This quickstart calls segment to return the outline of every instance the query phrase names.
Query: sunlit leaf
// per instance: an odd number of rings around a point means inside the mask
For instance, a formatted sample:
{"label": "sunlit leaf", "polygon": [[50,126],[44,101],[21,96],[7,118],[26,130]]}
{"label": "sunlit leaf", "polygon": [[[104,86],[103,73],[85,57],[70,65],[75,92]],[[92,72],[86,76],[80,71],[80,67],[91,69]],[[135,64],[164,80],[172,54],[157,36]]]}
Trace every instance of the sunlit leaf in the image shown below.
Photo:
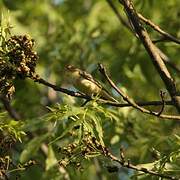
{"label": "sunlit leaf", "polygon": [[57,160],[54,153],[52,146],[49,146],[48,149],[48,155],[46,161],[46,170],[48,170],[53,167],[53,166],[57,164]]}

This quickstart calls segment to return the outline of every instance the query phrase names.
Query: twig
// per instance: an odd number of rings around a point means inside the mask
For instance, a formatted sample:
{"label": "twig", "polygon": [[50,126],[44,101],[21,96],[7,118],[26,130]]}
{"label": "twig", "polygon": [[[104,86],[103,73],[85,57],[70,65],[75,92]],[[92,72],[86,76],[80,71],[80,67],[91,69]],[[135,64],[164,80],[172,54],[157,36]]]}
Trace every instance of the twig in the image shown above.
{"label": "twig", "polygon": [[170,40],[166,37],[163,36],[157,39],[152,40],[153,43],[155,44],[161,42],[168,42],[172,40]]}
{"label": "twig", "polygon": [[157,50],[159,54],[163,60],[168,66],[169,64],[169,68],[170,67],[176,71],[176,72],[180,74],[180,68],[175,65],[170,59],[167,55],[165,55],[158,47]]}
{"label": "twig", "polygon": [[[37,76],[36,76],[32,78],[34,81],[44,85],[50,87],[56,91],[58,91],[66,94],[72,96],[80,98],[82,98],[86,99],[85,103],[86,103],[93,99],[91,97],[81,93],[72,91],[64,88],[62,88],[50,83],[43,79]],[[131,104],[127,103],[119,103],[107,101],[107,100],[100,99],[97,101],[103,104],[110,105],[116,107],[128,107],[132,106]],[[140,106],[157,106],[162,105],[162,101],[150,101],[148,102],[137,102],[135,103],[139,105]],[[171,101],[165,101],[165,104],[168,105],[173,105],[173,102]],[[84,106],[84,102],[83,105],[81,106]]]}
{"label": "twig", "polygon": [[162,102],[162,107],[159,112],[158,115],[159,117],[161,115],[165,107],[165,99],[164,101],[165,92],[161,91],[160,90],[160,95]]}
{"label": "twig", "polygon": [[34,79],[34,82],[37,82],[46,86],[50,87],[56,91],[58,91],[66,94],[72,96],[80,98],[83,98],[88,100],[92,99],[91,97],[81,93],[72,91],[61,87],[55,86],[57,85],[52,84],[41,78],[37,75],[36,76],[30,77],[33,81]]}
{"label": "twig", "polygon": [[157,50],[157,48],[152,42],[146,30],[141,23],[135,10],[133,4],[131,0],[120,0],[120,3],[122,3],[128,16],[132,23],[135,31],[138,35],[146,50],[151,58],[152,61],[161,78],[165,85],[171,97],[178,112],[180,112],[180,96],[178,96],[175,83],[174,80],[166,67],[162,59]]}
{"label": "twig", "polygon": [[140,111],[144,113],[156,116],[162,118],[173,119],[180,120],[180,116],[164,115],[162,114],[158,115],[159,113],[151,111],[139,106],[140,105],[136,104],[134,100],[129,97],[128,96],[128,95],[124,93],[121,89],[119,89],[109,77],[107,74],[105,67],[101,64],[99,64],[99,70],[102,74],[107,80],[112,87],[117,91],[124,100],[130,104],[131,104],[131,106]]}
{"label": "twig", "polygon": [[127,168],[136,170],[137,171],[152,175],[167,179],[175,180],[179,180],[175,177],[170,176],[163,174],[161,174],[161,173],[150,170],[149,170],[146,168],[136,166],[132,164],[131,164],[129,160],[126,162],[123,160],[119,159],[112,154],[108,151],[108,153],[106,153],[107,158],[108,157],[112,160],[118,163],[122,166]]}
{"label": "twig", "polygon": [[[175,65],[175,64],[170,61],[165,61],[166,64],[170,66],[168,67],[170,67],[175,70],[179,75],[180,73],[180,68]],[[162,57],[161,56],[161,58],[162,58]],[[164,60],[164,59],[163,58],[163,60]]]}
{"label": "twig", "polygon": [[[56,91],[58,91],[69,95],[72,96],[80,98],[83,98],[89,101],[90,100],[92,100],[93,99],[89,96],[82,94],[78,92],[76,92],[63,88],[57,86],[46,81],[38,76],[33,76],[35,77],[29,77],[32,79],[36,82],[37,82],[44,85],[52,88]],[[134,107],[134,106],[141,111],[145,113],[151,114],[157,116],[158,114],[158,113],[150,111],[140,107],[139,105],[134,102],[134,103],[128,101],[127,100],[128,104],[120,104],[107,101],[100,99],[98,101],[104,104],[105,104],[117,107],[125,107],[130,106]],[[170,115],[165,115],[161,114],[161,115],[157,117],[169,119],[180,120],[180,116]],[[161,103],[158,101],[150,102],[144,102],[141,104],[139,104],[143,106],[152,105],[162,105],[162,101]],[[170,105],[172,104],[174,104],[173,103],[169,101],[166,103]]]}
{"label": "twig", "polygon": [[[144,101],[145,102],[141,101],[143,102],[139,101],[135,102],[137,101],[134,102],[139,106],[159,106],[163,105],[162,101],[148,101],[146,102]],[[122,107],[120,108],[127,107],[131,107],[132,105],[128,103],[120,103],[108,102],[104,100],[104,103],[102,100],[100,103],[113,106],[116,107]],[[165,105],[173,105],[173,102],[171,101],[164,101],[165,103]]]}
{"label": "twig", "polygon": [[[173,64],[167,56],[168,55],[166,55],[157,47],[156,47],[158,52],[159,52],[160,55],[163,60],[167,65],[179,73],[180,73],[180,69]],[[106,0],[112,9],[115,14],[119,20],[123,25],[125,24],[127,24],[129,23],[122,18],[124,17],[122,17],[113,3],[112,0]],[[135,37],[139,38],[137,34],[138,33],[135,33],[132,29],[130,25],[126,26],[128,25],[125,25],[125,26],[131,33],[135,35]]]}
{"label": "twig", "polygon": [[139,13],[137,13],[138,16],[140,20],[141,20],[147,24],[147,25],[151,26],[154,30],[158,32],[162,35],[167,39],[178,44],[180,44],[180,40],[168,33],[163,30],[157,25],[155,24],[150,20],[146,18],[142,15]]}
{"label": "twig", "polygon": [[120,147],[120,158],[123,165],[125,162],[125,161],[124,148],[122,147]]}
{"label": "twig", "polygon": [[143,172],[143,173],[159,177],[167,179],[175,180],[179,180],[175,177],[173,177],[168,175],[162,174],[158,172],[153,171],[143,167],[139,167],[134,165],[130,163],[130,160],[125,161],[125,159],[124,154],[122,150],[120,152],[120,159],[113,155],[106,146],[102,146],[99,142],[99,141],[93,138],[92,140],[93,146],[94,148],[94,146],[99,150],[102,155],[109,158],[113,161],[117,162],[118,163],[123,167],[130,169],[132,169],[139,172]]}
{"label": "twig", "polygon": [[10,102],[7,97],[3,96],[5,95],[0,95],[0,99],[2,102],[4,106],[4,107],[9,114],[13,119],[17,121],[20,120],[20,116],[16,111],[10,104]]}

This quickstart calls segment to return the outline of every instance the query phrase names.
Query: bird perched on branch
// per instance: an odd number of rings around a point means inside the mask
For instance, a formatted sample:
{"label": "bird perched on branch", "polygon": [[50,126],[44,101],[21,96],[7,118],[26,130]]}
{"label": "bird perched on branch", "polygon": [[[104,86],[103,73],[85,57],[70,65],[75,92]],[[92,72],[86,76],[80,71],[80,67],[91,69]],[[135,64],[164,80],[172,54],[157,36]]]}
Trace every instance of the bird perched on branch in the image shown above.
{"label": "bird perched on branch", "polygon": [[66,68],[68,78],[67,78],[69,83],[70,83],[78,90],[89,96],[98,95],[103,99],[108,100],[115,102],[119,102],[113,98],[106,89],[102,87],[100,83],[93,79],[92,75],[86,72],[71,65],[68,65]]}

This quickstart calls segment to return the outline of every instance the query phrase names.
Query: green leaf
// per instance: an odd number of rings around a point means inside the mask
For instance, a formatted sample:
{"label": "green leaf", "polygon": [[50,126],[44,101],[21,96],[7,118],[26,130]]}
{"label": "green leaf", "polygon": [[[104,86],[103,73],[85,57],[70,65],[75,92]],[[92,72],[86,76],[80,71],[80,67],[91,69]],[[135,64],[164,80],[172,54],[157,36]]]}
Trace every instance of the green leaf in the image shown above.
{"label": "green leaf", "polygon": [[101,118],[97,116],[95,116],[93,120],[94,120],[96,130],[100,141],[101,145],[104,145],[103,138],[103,131],[101,122]]}
{"label": "green leaf", "polygon": [[67,128],[66,128],[62,134],[49,143],[49,145],[50,145],[54,143],[62,138],[71,131],[72,131],[73,128],[81,123],[82,121],[83,120],[79,119],[76,121],[71,121],[71,123],[69,123]]}
{"label": "green leaf", "polygon": [[30,159],[36,154],[40,147],[43,141],[47,138],[48,138],[49,134],[48,132],[47,134],[43,135],[42,136],[33,138],[26,146],[26,147],[22,152],[20,156],[20,162],[23,163],[24,163]]}
{"label": "green leaf", "polygon": [[54,153],[52,146],[49,146],[48,149],[48,155],[46,161],[46,170],[48,170],[53,167],[53,166],[57,164],[57,160]]}
{"label": "green leaf", "polygon": [[89,121],[85,120],[83,122],[83,127],[85,131],[90,133],[92,136],[95,136],[93,124]]}

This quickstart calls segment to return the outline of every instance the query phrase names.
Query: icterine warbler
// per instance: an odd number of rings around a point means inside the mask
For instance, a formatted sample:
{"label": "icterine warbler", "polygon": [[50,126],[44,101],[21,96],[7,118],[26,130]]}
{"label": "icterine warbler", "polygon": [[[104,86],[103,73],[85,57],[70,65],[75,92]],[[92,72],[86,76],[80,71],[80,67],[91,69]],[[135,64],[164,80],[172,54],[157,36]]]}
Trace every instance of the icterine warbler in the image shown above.
{"label": "icterine warbler", "polygon": [[89,96],[98,95],[103,99],[108,100],[115,102],[119,102],[113,98],[106,89],[101,86],[97,81],[93,79],[92,75],[86,72],[71,65],[68,65],[66,68],[68,78],[67,78],[69,83],[70,83],[78,90]]}

